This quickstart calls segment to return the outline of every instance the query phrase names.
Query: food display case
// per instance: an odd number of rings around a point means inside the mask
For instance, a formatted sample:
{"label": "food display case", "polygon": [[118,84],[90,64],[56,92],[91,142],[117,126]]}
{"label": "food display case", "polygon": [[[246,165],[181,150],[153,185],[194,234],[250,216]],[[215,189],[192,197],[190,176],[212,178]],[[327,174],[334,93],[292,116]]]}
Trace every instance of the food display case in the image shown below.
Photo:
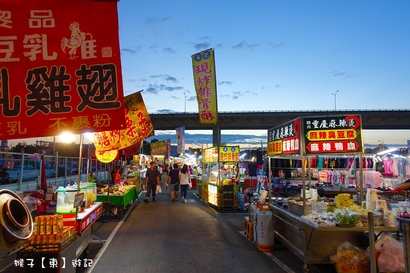
{"label": "food display case", "polygon": [[217,147],[208,148],[203,150],[203,172],[201,178],[201,182],[200,197],[206,202],[219,208],[235,208],[239,205],[236,196],[236,192],[239,190],[239,186],[235,184],[234,177],[235,177],[234,168],[239,160],[239,146],[221,146],[218,151]]}
{"label": "food display case", "polygon": [[85,182],[78,185],[69,186],[63,187],[59,187],[57,190],[57,199],[56,214],[76,214],[76,208],[74,207],[75,197],[77,193],[83,193],[84,195],[83,201],[81,205],[82,209],[90,207],[96,200],[96,195],[97,191],[95,183]]}
{"label": "food display case", "polygon": [[[273,213],[274,236],[307,265],[320,264],[330,264],[329,256],[334,254],[335,249],[344,241],[357,242],[361,233],[369,232],[369,227],[326,227],[328,228],[317,227],[302,220],[301,216],[281,206],[271,204],[270,206]],[[381,226],[375,226],[371,228],[377,232],[394,232],[399,229]]]}

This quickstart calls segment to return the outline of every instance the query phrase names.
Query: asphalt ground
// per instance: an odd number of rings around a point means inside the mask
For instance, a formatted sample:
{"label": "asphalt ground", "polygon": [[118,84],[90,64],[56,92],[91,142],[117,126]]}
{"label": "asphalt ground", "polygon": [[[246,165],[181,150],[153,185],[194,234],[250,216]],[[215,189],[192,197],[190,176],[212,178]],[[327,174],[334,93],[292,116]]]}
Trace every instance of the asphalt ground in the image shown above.
{"label": "asphalt ground", "polygon": [[[249,213],[236,210],[226,210],[222,211],[211,206],[197,197],[194,189],[188,191],[187,203],[170,201],[169,190],[165,190],[157,195],[156,202],[144,203],[145,193],[141,193],[139,197],[126,211],[122,220],[110,214],[103,214],[93,226],[95,238],[89,245],[89,249],[84,257],[93,261],[93,266],[89,268],[77,268],[77,273],[122,272],[213,272],[256,272],[299,273],[304,272],[304,263],[285,247],[275,240],[273,252],[261,252],[244,234],[245,217]],[[312,266],[310,272],[319,273],[332,273],[336,271],[332,265],[319,267]]]}

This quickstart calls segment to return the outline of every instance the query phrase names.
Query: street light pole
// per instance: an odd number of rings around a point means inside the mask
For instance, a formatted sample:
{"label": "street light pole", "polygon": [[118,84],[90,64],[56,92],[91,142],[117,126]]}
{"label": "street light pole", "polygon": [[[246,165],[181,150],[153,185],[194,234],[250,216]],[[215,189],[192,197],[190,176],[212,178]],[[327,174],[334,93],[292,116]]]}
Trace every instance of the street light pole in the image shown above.
{"label": "street light pole", "polygon": [[334,97],[334,106],[336,112],[336,103],[337,101],[336,96],[339,91],[338,89],[336,92],[332,93],[332,94]]}
{"label": "street light pole", "polygon": [[184,91],[185,106],[185,114],[186,112],[186,99],[187,97]]}

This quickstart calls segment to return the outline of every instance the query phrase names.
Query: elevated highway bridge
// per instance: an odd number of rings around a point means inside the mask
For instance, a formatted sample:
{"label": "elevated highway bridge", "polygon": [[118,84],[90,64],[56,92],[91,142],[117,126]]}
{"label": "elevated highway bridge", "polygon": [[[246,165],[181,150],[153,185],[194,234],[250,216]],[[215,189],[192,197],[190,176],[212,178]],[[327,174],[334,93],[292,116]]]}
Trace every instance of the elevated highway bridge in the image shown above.
{"label": "elevated highway bridge", "polygon": [[[298,117],[309,116],[315,116],[344,115],[348,114],[361,115],[363,129],[384,130],[390,130],[397,129],[401,130],[410,129],[410,109],[404,109],[402,110],[341,110],[285,111],[236,112],[219,112],[219,130],[264,130],[280,125]],[[160,113],[150,114],[151,119],[155,130],[174,130],[178,127],[185,126],[185,130],[214,130],[217,126],[202,124],[199,123],[198,113],[190,113]]]}

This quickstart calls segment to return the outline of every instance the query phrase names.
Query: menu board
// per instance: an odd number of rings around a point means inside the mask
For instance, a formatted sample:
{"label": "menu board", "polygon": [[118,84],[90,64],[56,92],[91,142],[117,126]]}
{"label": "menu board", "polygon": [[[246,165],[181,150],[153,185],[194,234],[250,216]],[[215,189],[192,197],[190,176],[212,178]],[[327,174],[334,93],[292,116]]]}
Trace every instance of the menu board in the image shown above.
{"label": "menu board", "polygon": [[304,144],[303,151],[305,155],[314,154],[342,154],[363,153],[362,129],[361,116],[359,115],[339,115],[335,116],[311,117],[302,117],[302,127],[304,139]]}
{"label": "menu board", "polygon": [[302,119],[298,118],[291,121],[272,128],[268,130],[268,142],[267,140],[268,148],[268,156],[288,155],[293,154],[300,154],[301,139],[300,135],[301,129],[301,120]]}

